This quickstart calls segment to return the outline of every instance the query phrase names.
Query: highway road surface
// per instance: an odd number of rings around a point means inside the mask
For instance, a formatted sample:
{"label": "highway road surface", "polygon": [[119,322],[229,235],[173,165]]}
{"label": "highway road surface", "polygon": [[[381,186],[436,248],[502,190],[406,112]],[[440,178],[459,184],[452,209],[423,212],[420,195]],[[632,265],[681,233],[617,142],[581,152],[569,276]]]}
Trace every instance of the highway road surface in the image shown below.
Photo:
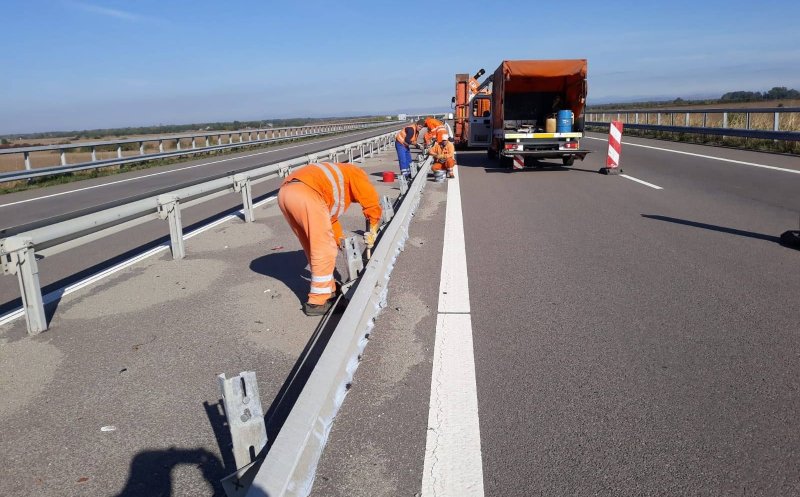
{"label": "highway road surface", "polygon": [[[458,153],[457,180],[428,185],[389,284],[388,306],[378,318],[352,385],[332,429],[316,473],[313,496],[521,496],[800,495],[800,252],[780,245],[777,237],[800,222],[800,161],[797,157],[624,137],[620,176],[599,175],[607,146],[604,135],[590,134],[584,145],[594,152],[571,168],[552,166],[511,172],[478,150]],[[23,405],[0,412],[4,441],[13,427],[14,451],[4,447],[7,468],[19,469],[25,443],[41,448],[55,431],[52,452],[67,460],[50,480],[31,470],[25,486],[8,484],[7,489],[42,488],[41,495],[153,495],[153,485],[174,495],[210,495],[230,458],[217,423],[205,427],[203,402],[216,400],[208,381],[218,370],[256,369],[264,384],[262,402],[266,408],[309,332],[296,303],[275,309],[255,298],[263,283],[251,273],[260,271],[284,297],[302,299],[298,277],[282,268],[299,262],[261,263],[241,271],[270,244],[288,247],[292,237],[274,214],[261,216],[256,232],[230,227],[237,244],[229,254],[218,248],[225,237],[207,239],[186,274],[173,273],[166,260],[133,267],[125,275],[63,302],[55,312],[55,327],[37,338],[25,338],[22,323],[0,330],[2,348],[41,349],[43,390],[26,391]],[[98,450],[83,467],[69,449],[70,422],[79,434],[109,422],[93,407],[119,400],[114,388],[126,388],[137,401],[107,409],[122,416],[118,439],[93,433],[80,443]],[[185,381],[178,405],[169,405],[170,395],[154,372]],[[160,293],[156,278],[163,274],[188,289],[186,298]],[[155,467],[181,467],[151,483],[143,475]],[[37,371],[36,356],[29,363],[14,361],[22,371]],[[63,391],[63,399],[50,405],[45,392]],[[65,278],[71,269],[55,263],[49,270]],[[30,439],[20,436],[28,418],[35,426]],[[135,230],[117,245],[132,250]],[[97,384],[76,384],[79,378],[100,378],[111,375]],[[393,165],[391,150],[386,161],[372,166],[379,171]],[[122,457],[148,445],[140,460]],[[36,421],[39,407],[45,410],[47,423]],[[150,285],[157,291],[137,303]],[[270,324],[287,322],[277,334]],[[140,390],[155,388],[152,400]],[[255,341],[259,348],[236,347]]]}
{"label": "highway road surface", "polygon": [[[626,137],[621,160],[626,177],[597,175],[605,159],[605,137],[592,133],[585,144],[595,152],[571,169],[555,167],[512,172],[498,168],[479,151],[458,153],[463,239],[442,234],[458,228],[459,217],[450,213],[453,189],[446,195],[447,211],[412,233],[420,247],[412,258],[401,259],[390,284],[390,307],[379,321],[352,390],[337,419],[317,473],[314,496],[475,495],[499,496],[800,495],[800,252],[780,246],[777,238],[784,230],[797,229],[800,210],[800,162],[799,158]],[[473,348],[464,351],[469,329],[448,343],[442,321],[455,315],[442,307],[443,291],[437,274],[465,249],[470,307],[460,310],[471,317]],[[477,413],[470,410],[468,389],[477,400]]]}

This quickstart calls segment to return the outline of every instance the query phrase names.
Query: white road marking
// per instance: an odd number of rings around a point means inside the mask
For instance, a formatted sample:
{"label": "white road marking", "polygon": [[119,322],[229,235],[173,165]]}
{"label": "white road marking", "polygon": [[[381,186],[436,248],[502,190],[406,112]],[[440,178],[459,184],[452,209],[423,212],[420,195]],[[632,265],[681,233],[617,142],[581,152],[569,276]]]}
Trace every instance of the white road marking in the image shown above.
{"label": "white road marking", "polygon": [[[278,149],[272,149],[242,156],[228,158],[180,168],[143,175],[77,189],[32,198],[4,204],[0,204],[0,208],[31,202],[35,201],[84,191],[137,180],[196,168],[229,161],[253,157],[265,154],[287,150],[303,146],[309,145],[309,143],[304,143]],[[316,141],[312,143],[321,143],[331,141],[341,137],[337,136],[332,138]]]}
{"label": "white road marking", "polygon": [[620,174],[619,176],[633,181],[658,190],[662,190],[663,188],[654,184],[650,183],[647,182],[625,174]]}
{"label": "white road marking", "polygon": [[[800,170],[796,170],[767,165],[718,157],[669,149],[633,143],[625,142],[622,147],[628,147],[632,146],[685,155],[708,159],[761,168],[797,174],[800,174]],[[587,139],[602,141],[607,141],[606,139],[586,136],[584,137]]]}
{"label": "white road marking", "polygon": [[[169,249],[169,242],[165,242],[144,252],[93,275],[65,287],[59,288],[43,296],[44,305],[47,305],[63,297],[88,286],[165,250]],[[230,220],[238,218],[237,214],[244,214],[243,209],[219,219],[183,235],[183,239],[187,240]],[[24,316],[24,311],[21,307],[0,316],[0,326],[4,325]],[[254,204],[254,209],[277,199],[275,195]]]}
{"label": "white road marking", "polygon": [[484,493],[477,395],[467,273],[458,168],[455,178],[448,180],[447,202],[439,302],[435,340],[428,424],[421,497],[483,497]]}

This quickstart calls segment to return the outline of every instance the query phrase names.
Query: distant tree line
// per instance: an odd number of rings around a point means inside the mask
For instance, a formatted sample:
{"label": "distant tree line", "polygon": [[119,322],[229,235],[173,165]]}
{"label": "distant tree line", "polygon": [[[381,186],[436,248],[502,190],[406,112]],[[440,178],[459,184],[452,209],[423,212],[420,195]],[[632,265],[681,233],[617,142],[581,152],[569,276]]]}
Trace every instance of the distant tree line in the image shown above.
{"label": "distant tree line", "polygon": [[277,128],[308,125],[321,122],[362,121],[385,120],[385,116],[360,116],[343,118],[336,117],[320,118],[297,118],[248,121],[214,122],[168,125],[162,125],[118,128],[103,128],[87,130],[58,131],[24,134],[10,134],[0,136],[3,145],[8,145],[8,139],[18,140],[20,138],[31,140],[49,138],[67,138],[71,140],[88,139],[100,139],[104,137],[117,137],[150,134],[169,134],[199,131],[232,131],[246,129],[261,129],[273,127]]}
{"label": "distant tree line", "polygon": [[720,99],[721,102],[729,102],[733,101],[738,102],[743,102],[766,100],[800,99],[800,91],[793,89],[789,89],[786,87],[774,87],[766,92],[737,91],[725,93]]}
{"label": "distant tree line", "polygon": [[659,101],[632,102],[628,103],[616,103],[593,105],[588,106],[588,110],[619,109],[632,108],[636,108],[640,109],[644,108],[661,107],[668,105],[680,106],[687,105],[704,105],[737,102],[750,102],[795,99],[800,99],[800,91],[783,87],[774,87],[770,90],[765,92],[754,91],[736,91],[726,93],[717,99],[708,99],[686,100],[681,98],[677,98],[673,100]]}

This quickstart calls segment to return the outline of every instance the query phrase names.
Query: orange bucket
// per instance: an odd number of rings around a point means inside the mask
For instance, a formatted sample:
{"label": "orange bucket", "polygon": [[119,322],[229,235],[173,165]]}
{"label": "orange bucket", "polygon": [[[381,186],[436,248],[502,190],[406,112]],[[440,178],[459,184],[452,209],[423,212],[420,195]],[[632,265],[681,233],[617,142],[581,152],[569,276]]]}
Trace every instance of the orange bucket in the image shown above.
{"label": "orange bucket", "polygon": [[395,173],[391,171],[384,171],[383,174],[383,182],[386,183],[393,183],[395,180]]}

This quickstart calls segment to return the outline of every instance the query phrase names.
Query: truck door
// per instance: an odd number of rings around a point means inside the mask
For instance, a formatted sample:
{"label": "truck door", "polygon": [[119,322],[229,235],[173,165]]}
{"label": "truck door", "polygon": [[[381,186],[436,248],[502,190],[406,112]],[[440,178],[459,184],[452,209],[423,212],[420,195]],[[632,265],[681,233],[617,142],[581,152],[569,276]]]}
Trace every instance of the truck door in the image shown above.
{"label": "truck door", "polygon": [[468,147],[488,147],[491,142],[491,95],[476,95],[471,102],[469,122],[469,134]]}

